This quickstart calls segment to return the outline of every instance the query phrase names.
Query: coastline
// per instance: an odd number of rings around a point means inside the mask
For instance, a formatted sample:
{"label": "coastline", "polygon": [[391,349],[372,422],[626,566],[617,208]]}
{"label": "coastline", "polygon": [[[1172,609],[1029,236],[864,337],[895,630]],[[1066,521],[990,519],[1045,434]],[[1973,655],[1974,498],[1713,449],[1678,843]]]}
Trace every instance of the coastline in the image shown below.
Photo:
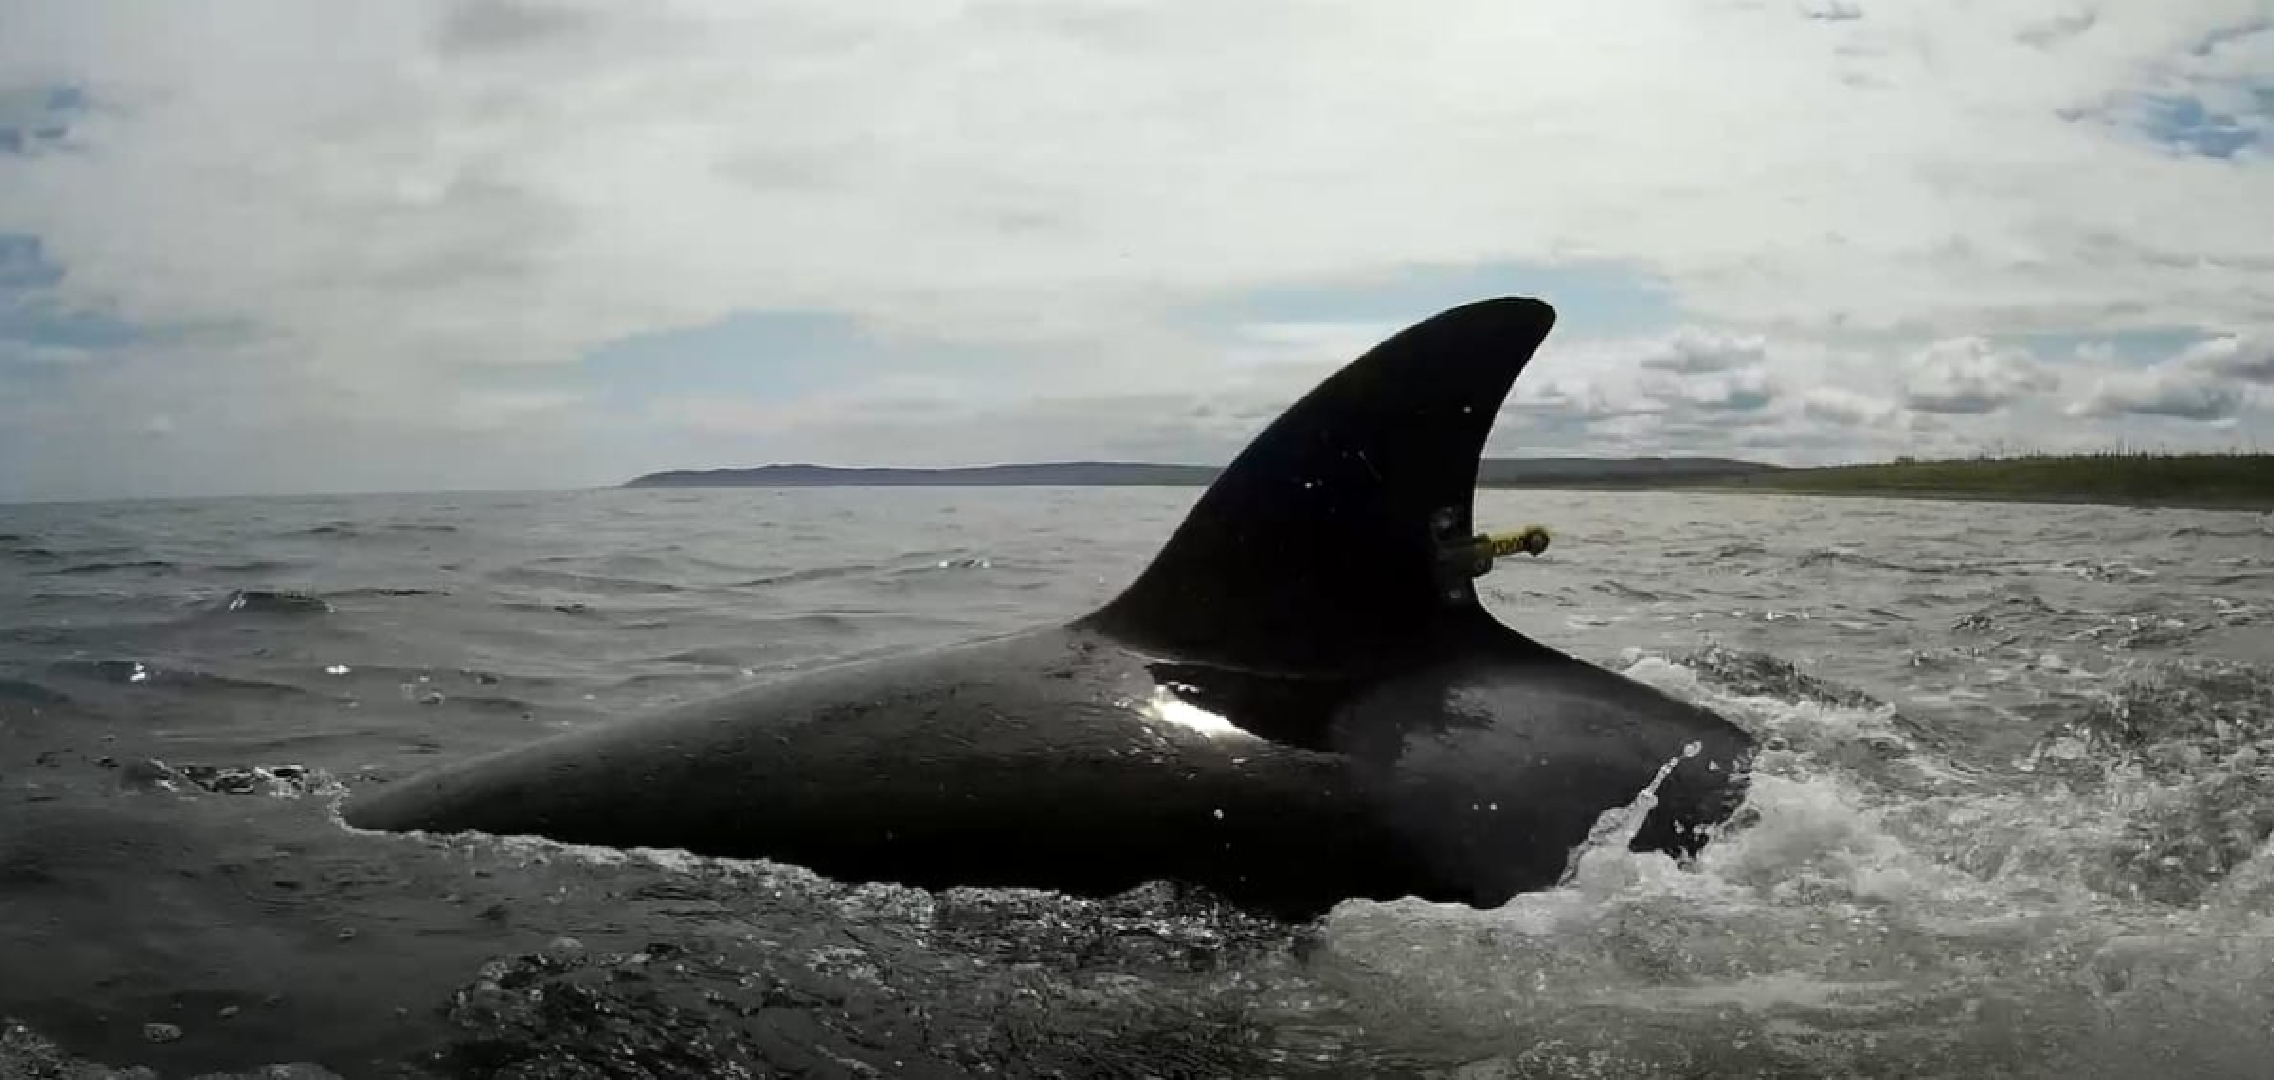
{"label": "coastline", "polygon": [[[2274,512],[2274,454],[2232,452],[2189,454],[2107,452],[2064,455],[2043,454],[1794,467],[1716,458],[1486,459],[1480,463],[1477,490],[1559,490],[1604,492],[1672,492],[2113,506],[2240,512]],[[805,465],[658,472],[634,479],[625,487],[901,487],[1102,486],[1203,487],[1215,480],[1219,467],[1128,462],[1046,462],[955,468],[853,468]]]}
{"label": "coastline", "polygon": [[1866,488],[1829,488],[1705,485],[1651,489],[1721,495],[1747,495],[1797,497],[1868,498],[2050,505],[2113,506],[2141,509],[2193,510],[2248,513],[2274,513],[2274,496],[2130,496],[2104,493],[2047,491],[2033,492],[1974,491],[1951,489]]}
{"label": "coastline", "polygon": [[1900,460],[1893,462],[1785,470],[1755,476],[1705,481],[1688,487],[1747,493],[2074,504],[2240,511],[2274,510],[2274,455],[2236,453],[2166,454],[2110,453],[2069,455],[2031,455],[1936,461]]}

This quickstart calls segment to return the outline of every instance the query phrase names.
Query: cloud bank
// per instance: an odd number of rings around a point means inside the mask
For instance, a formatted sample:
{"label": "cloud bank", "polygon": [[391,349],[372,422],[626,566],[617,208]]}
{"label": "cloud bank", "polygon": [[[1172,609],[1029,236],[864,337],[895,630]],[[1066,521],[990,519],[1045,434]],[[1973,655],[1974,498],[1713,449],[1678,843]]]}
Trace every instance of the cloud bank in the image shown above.
{"label": "cloud bank", "polygon": [[232,491],[531,486],[610,482],[647,469],[789,460],[932,464],[1053,456],[1218,460],[1311,379],[1391,328],[1489,288],[1539,292],[1566,316],[1496,433],[1498,450],[1732,453],[1795,462],[2010,446],[2247,444],[2267,429],[2274,315],[2274,164],[2274,15],[2261,0],[1954,2],[1713,0],[1367,3],[972,2],[588,3],[281,0],[184,5],[0,2],[0,498]]}

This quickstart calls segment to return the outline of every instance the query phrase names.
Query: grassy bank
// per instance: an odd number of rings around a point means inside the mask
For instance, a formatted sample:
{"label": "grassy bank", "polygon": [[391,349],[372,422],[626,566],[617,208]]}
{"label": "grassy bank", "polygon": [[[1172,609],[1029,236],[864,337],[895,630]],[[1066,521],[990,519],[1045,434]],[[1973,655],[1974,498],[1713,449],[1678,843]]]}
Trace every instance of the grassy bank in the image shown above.
{"label": "grassy bank", "polygon": [[1886,463],[1795,469],[1713,480],[1699,486],[1712,490],[1827,495],[1855,495],[2031,501],[2081,502],[2274,510],[2274,454],[2219,453],[2189,454],[2107,452],[2070,455],[2039,454],[1932,461],[1904,459]]}

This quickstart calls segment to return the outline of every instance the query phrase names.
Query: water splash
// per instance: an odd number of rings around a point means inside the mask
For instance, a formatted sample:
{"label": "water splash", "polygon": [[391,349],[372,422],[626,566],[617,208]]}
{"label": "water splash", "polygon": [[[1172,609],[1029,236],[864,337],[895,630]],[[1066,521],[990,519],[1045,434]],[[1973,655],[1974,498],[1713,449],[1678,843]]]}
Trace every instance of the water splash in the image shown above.
{"label": "water splash", "polygon": [[[1832,751],[1866,733],[1897,745],[1905,758],[1929,758],[1882,706],[1772,697],[1708,678],[1709,671],[1645,658],[1631,674],[1720,710],[1765,739],[1746,804],[1688,869],[1661,855],[1626,851],[1622,829],[1600,824],[1561,885],[1488,912],[1414,902],[1344,904],[1326,924],[1320,972],[1400,1045],[1434,1046],[1439,1065],[1505,1076],[1790,1075],[2130,1077],[2149,1067],[2190,1076],[2248,1076],[2274,1049],[2274,1034],[2241,1018],[2274,1011],[2274,869],[2268,865],[2261,760],[2234,709],[2263,724],[2261,677],[2139,683],[2126,716],[2178,728],[2148,742],[2234,746],[2223,773],[2131,764],[2093,772],[2093,783],[2134,785],[2096,797],[2075,783],[2021,790],[1946,765],[1889,771]],[[2148,837],[2230,838],[2216,872],[2196,877],[2182,904],[2150,887],[2169,867],[2112,853],[2163,850],[2141,832],[2142,818],[2181,823]],[[2243,822],[2199,811],[2209,805],[2242,812]],[[2174,817],[2150,792],[2194,809]],[[2190,704],[2156,709],[2159,693]]]}

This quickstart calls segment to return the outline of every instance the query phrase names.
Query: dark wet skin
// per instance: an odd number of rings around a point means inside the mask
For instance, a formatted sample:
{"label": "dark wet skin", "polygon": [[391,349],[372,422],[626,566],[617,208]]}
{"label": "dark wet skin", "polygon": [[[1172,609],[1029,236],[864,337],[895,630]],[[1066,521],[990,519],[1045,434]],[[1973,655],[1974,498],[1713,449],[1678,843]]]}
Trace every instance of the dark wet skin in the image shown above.
{"label": "dark wet skin", "polygon": [[344,810],[350,823],[372,829],[536,835],[569,842],[775,859],[841,879],[917,885],[1030,886],[1094,897],[1160,878],[1203,886],[1255,911],[1302,920],[1347,899],[1413,897],[1488,906],[1555,882],[1597,818],[1632,801],[1672,764],[1635,847],[1688,855],[1741,798],[1752,740],[1720,717],[1537,643],[1500,624],[1479,605],[1467,556],[1477,458],[1504,396],[1554,321],[1540,302],[1499,299],[1454,309],[1395,336],[1320,385],[1259,435],[1208,492],[1150,566],[1110,605],[1067,626],[819,673],[650,717],[601,725],[359,794]]}

